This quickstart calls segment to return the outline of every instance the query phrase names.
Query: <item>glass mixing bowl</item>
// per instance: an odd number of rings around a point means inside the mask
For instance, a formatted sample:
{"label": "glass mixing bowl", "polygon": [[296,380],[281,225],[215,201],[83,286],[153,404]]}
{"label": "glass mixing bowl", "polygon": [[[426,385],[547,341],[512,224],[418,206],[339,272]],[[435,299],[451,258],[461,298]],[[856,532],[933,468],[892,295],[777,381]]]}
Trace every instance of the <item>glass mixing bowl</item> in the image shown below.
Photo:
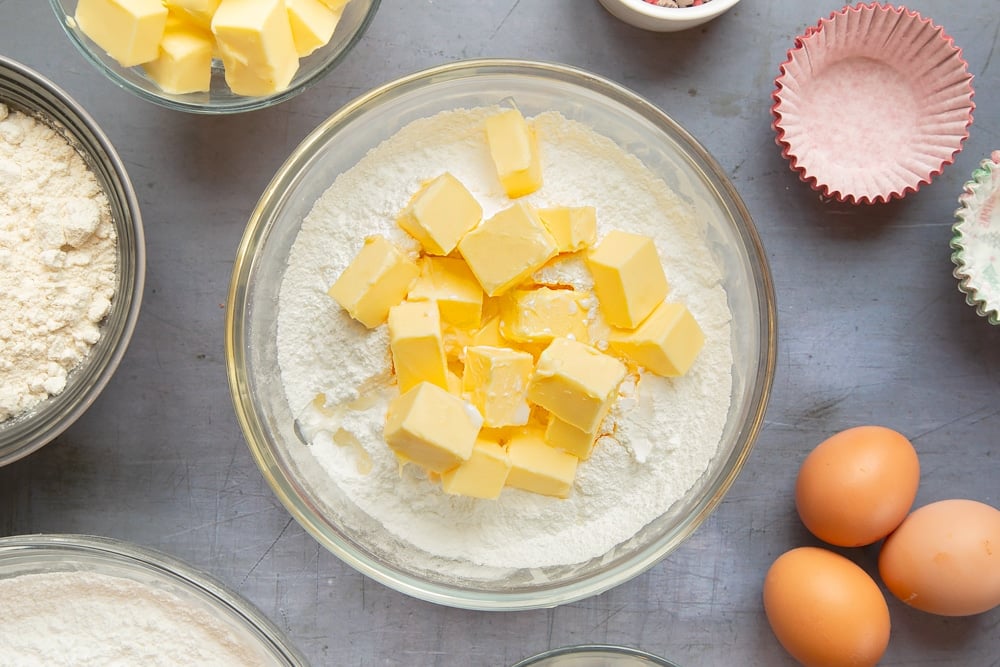
{"label": "glass mixing bowl", "polygon": [[90,63],[94,65],[114,83],[144,99],[168,108],[188,112],[208,114],[236,113],[269,107],[291,98],[315,84],[337,66],[360,39],[376,13],[381,0],[351,0],[344,8],[341,18],[329,43],[299,61],[299,68],[287,89],[265,96],[243,96],[232,93],[226,84],[221,61],[213,61],[211,85],[209,92],[181,94],[171,94],[164,91],[146,75],[142,67],[123,67],[85,35],[73,19],[78,0],[49,0],[60,24],[74,45]]}
{"label": "glass mixing bowl", "polygon": [[[265,190],[250,219],[236,257],[226,313],[226,349],[229,380],[237,416],[258,466],[284,506],[321,544],[356,569],[397,590],[441,604],[476,609],[523,609],[550,606],[597,594],[643,572],[679,545],[716,507],[744,465],[762,422],[774,372],[776,337],[773,288],[764,252],[748,211],[719,166],[687,132],[657,108],[621,86],[581,70],[565,66],[512,60],[475,60],[439,66],[389,83],[351,102],[321,124],[296,148]],[[335,179],[369,151],[410,122],[445,110],[493,105],[510,96],[527,117],[549,109],[586,124],[632,153],[682,197],[705,224],[708,248],[720,269],[732,316],[731,343],[734,358],[731,402],[718,451],[705,473],[678,503],[608,554],[572,568],[518,570],[498,581],[455,575],[447,566],[433,571],[413,568],[406,562],[404,545],[397,551],[373,548],[370,537],[386,531],[344,497],[323,498],[317,480],[308,479],[289,453],[299,444],[294,425],[295,417],[277,375],[278,296],[290,248],[314,203]]]}
{"label": "glass mixing bowl", "polygon": [[674,663],[637,649],[613,645],[580,645],[553,649],[516,663],[513,667],[679,667]]}
{"label": "glass mixing bowl", "polygon": [[[213,578],[166,554],[114,539],[80,535],[39,534],[0,538],[0,580],[7,580],[26,575],[50,575],[56,573],[89,573],[128,580],[149,588],[151,595],[161,593],[168,594],[192,613],[198,612],[209,614],[242,649],[253,656],[255,664],[297,667],[308,664],[305,659],[277,627],[249,602]],[[74,599],[68,594],[62,604],[71,605]],[[189,618],[186,613],[179,621]]]}
{"label": "glass mixing bowl", "polygon": [[145,275],[145,249],[142,223],[135,193],[124,166],[107,137],[85,110],[62,90],[40,74],[12,60],[0,56],[0,103],[42,120],[57,130],[73,145],[96,176],[108,199],[117,234],[117,285],[111,309],[100,327],[101,336],[88,355],[69,375],[65,389],[59,394],[43,401],[33,409],[0,423],[0,466],[9,463],[29,454],[55,438],[73,423],[95,400],[116,370],[131,338],[139,312]]}

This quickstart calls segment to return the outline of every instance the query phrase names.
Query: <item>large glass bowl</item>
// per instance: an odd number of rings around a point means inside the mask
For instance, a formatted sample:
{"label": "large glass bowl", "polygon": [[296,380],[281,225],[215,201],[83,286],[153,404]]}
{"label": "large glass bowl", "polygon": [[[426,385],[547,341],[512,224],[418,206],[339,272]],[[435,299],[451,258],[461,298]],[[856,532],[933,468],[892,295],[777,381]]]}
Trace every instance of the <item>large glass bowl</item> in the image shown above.
{"label": "large glass bowl", "polygon": [[[151,594],[167,594],[178,604],[191,610],[177,619],[195,621],[199,614],[207,614],[223,628],[242,650],[254,657],[254,664],[297,667],[308,664],[305,659],[273,623],[249,602],[210,576],[167,554],[109,538],[78,535],[40,534],[0,538],[0,581],[26,575],[50,575],[56,573],[88,573],[127,580],[147,587]],[[73,605],[73,598],[67,594],[63,600],[54,599],[54,603]]]}
{"label": "large glass bowl", "polygon": [[78,367],[69,374],[66,387],[60,394],[45,400],[26,412],[0,423],[0,467],[35,451],[64,431],[93,403],[118,367],[130,340],[139,313],[145,274],[145,249],[142,223],[135,193],[124,166],[109,140],[88,113],[62,90],[40,74],[12,60],[0,56],[0,103],[46,122],[62,134],[77,150],[97,178],[108,199],[117,234],[117,283],[111,309],[100,327],[101,337]]}
{"label": "large glass bowl", "polygon": [[[761,425],[773,377],[776,340],[773,288],[765,255],[747,209],[719,166],[685,130],[654,106],[613,82],[567,66],[509,60],[478,60],[448,64],[402,78],[358,98],[327,119],[299,145],[271,181],[252,214],[236,258],[226,314],[226,351],[230,385],[237,415],[253,455],[267,481],[294,517],[324,546],[356,569],[399,591],[444,605],[480,609],[524,609],[556,605],[602,592],[650,568],[683,541],[719,503],[746,461]],[[292,413],[277,375],[277,303],[288,254],[305,216],[337,176],[354,165],[367,152],[408,123],[450,109],[493,105],[510,95],[527,117],[549,109],[589,125],[631,152],[686,200],[706,227],[707,243],[722,273],[732,315],[733,380],[731,402],[719,449],[708,470],[680,501],[626,542],[570,572],[520,572],[497,582],[455,577],[454,573],[417,571],[392,554],[373,550],[365,533],[381,530],[369,517],[364,530],[348,529],[341,516],[364,521],[346,499],[324,502],[288,453],[298,442]]]}
{"label": "large glass bowl", "polygon": [[263,96],[243,96],[232,93],[226,84],[221,61],[213,61],[211,85],[209,92],[178,94],[167,93],[148,77],[141,66],[123,67],[83,33],[73,18],[79,0],[49,0],[60,24],[71,41],[84,57],[114,83],[144,99],[171,109],[202,114],[220,114],[244,112],[269,107],[291,98],[312,86],[336,67],[360,39],[375,15],[381,0],[351,0],[344,8],[341,18],[329,43],[299,61],[299,68],[287,89]]}
{"label": "large glass bowl", "polygon": [[579,645],[553,649],[518,662],[512,667],[680,667],[674,663],[637,649],[614,645]]}

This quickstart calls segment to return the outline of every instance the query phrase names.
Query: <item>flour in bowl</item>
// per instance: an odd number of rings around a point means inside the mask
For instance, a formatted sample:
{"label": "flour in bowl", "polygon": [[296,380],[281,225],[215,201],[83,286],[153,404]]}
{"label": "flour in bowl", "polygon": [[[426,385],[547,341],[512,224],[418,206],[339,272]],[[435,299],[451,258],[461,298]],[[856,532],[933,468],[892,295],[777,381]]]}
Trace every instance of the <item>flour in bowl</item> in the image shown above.
{"label": "flour in bowl", "polygon": [[[595,206],[599,240],[613,228],[654,237],[671,288],[668,299],[685,302],[705,333],[706,343],[690,371],[683,377],[669,379],[643,373],[638,382],[625,382],[590,459],[580,463],[571,496],[564,500],[507,488],[496,501],[445,495],[416,465],[401,467],[382,437],[387,404],[399,392],[392,383],[386,326],[369,330],[349,317],[325,292],[353,258],[367,235],[381,234],[415,257],[419,245],[395,224],[397,215],[425,180],[449,170],[482,204],[484,220],[510,204],[495,174],[483,133],[483,120],[497,109],[447,111],[409,124],[337,178],[308,214],[290,252],[278,303],[277,348],[281,382],[306,444],[292,444],[288,453],[317,502],[338,515],[345,529],[371,550],[390,555],[405,566],[477,578],[506,577],[512,570],[573,565],[603,556],[665,512],[697,482],[716,454],[729,408],[732,383],[731,316],[720,270],[707,249],[704,225],[678,197],[636,158],[583,124],[549,111],[533,118],[540,145],[544,186],[523,199],[535,206]],[[590,291],[593,282],[580,256],[555,259],[535,275],[538,280]],[[606,331],[591,331],[598,347]]]}

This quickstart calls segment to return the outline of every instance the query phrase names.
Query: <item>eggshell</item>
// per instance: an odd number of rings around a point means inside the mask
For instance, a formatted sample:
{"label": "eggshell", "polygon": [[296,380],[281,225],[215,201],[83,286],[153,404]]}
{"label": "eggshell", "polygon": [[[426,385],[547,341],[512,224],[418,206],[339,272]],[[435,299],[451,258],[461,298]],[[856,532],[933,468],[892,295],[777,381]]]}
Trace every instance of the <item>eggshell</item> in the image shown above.
{"label": "eggshell", "polygon": [[805,526],[820,539],[837,546],[852,547],[871,544],[885,537],[901,523],[913,505],[919,484],[920,468],[917,454],[909,440],[897,431],[881,426],[858,426],[836,434],[819,444],[802,463],[795,487],[796,508]]}
{"label": "eggshell", "polygon": [[907,517],[895,532],[886,539],[879,556],[879,575],[893,595],[912,607],[935,614],[949,616],[965,616],[984,612],[1000,605],[1000,510],[973,500],[953,499],[932,503],[916,510]]}
{"label": "eggshell", "polygon": [[783,647],[796,659],[808,667],[861,667],[875,665],[886,650],[890,633],[889,611],[884,596],[875,581],[861,568],[846,558],[830,551],[814,547],[802,547],[786,552],[773,563],[765,578],[763,596],[765,611],[772,630]]}

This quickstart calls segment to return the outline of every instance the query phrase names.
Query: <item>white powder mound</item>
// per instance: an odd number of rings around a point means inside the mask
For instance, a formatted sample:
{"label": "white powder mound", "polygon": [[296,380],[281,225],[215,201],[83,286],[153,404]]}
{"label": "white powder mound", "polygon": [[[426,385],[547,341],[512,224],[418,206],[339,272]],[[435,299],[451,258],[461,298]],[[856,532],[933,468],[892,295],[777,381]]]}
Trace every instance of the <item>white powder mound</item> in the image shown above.
{"label": "white powder mound", "polygon": [[141,665],[152,667],[186,665],[249,666],[267,664],[258,649],[248,645],[249,639],[234,635],[226,625],[207,610],[182,599],[171,592],[124,578],[88,572],[55,572],[42,574],[28,574],[0,580],[0,664],[22,667],[105,667],[113,665]]}
{"label": "white powder mound", "polygon": [[107,199],[94,175],[66,139],[45,124],[0,104],[0,287],[0,423],[27,411],[49,396],[63,392],[69,372],[79,365],[100,337],[99,324],[109,312],[116,284],[116,235]]}
{"label": "white powder mound", "polygon": [[[542,159],[544,187],[524,199],[536,206],[596,206],[599,239],[615,228],[654,237],[671,289],[669,299],[686,303],[706,334],[706,344],[693,367],[683,378],[667,379],[644,373],[638,382],[626,382],[590,459],[580,464],[571,498],[564,500],[507,488],[497,501],[448,496],[413,464],[401,469],[382,437],[387,403],[399,391],[390,383],[387,327],[370,331],[350,318],[325,292],[357,253],[366,235],[382,234],[414,256],[419,246],[395,224],[396,216],[425,180],[450,170],[482,204],[485,218],[510,204],[496,177],[484,138],[483,120],[497,109],[447,111],[410,124],[337,179],[309,213],[292,248],[280,292],[277,339],[280,374],[291,412],[299,417],[299,430],[312,444],[291,444],[289,454],[322,505],[337,509],[348,530],[365,533],[357,539],[411,567],[482,578],[506,576],[511,569],[571,565],[599,557],[630,538],[681,498],[704,473],[718,448],[729,406],[732,383],[731,318],[720,272],[706,248],[704,227],[670,189],[631,155],[584,125],[547,112],[534,118]],[[544,267],[535,278],[588,290],[592,285],[588,270],[577,256]],[[590,333],[599,348],[603,332],[595,324]],[[319,393],[327,397],[323,410],[310,403]],[[358,510],[382,527],[357,519]],[[345,498],[357,507],[344,509]]]}

